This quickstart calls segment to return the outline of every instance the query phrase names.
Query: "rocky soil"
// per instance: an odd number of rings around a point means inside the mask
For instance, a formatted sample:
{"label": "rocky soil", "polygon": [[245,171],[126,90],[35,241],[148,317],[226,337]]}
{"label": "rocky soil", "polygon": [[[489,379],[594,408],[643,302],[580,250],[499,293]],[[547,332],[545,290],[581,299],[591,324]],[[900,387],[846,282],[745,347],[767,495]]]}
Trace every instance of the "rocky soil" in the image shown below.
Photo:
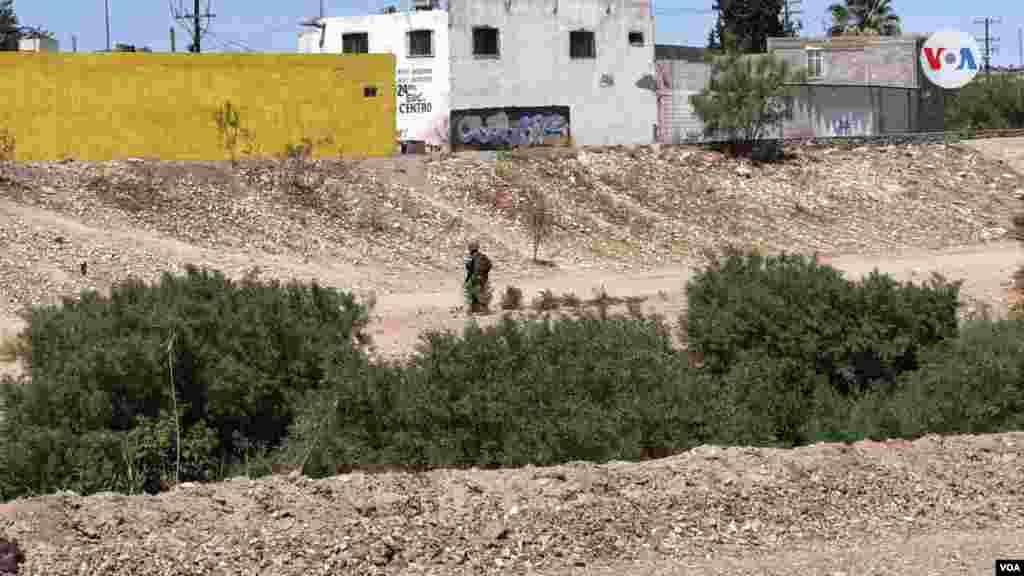
{"label": "rocky soil", "polygon": [[[989,574],[995,558],[1021,556],[1024,545],[1024,432],[984,436],[926,437],[913,442],[822,444],[792,450],[704,447],[664,459],[640,463],[574,464],[554,467],[507,470],[440,470],[427,473],[350,474],[319,480],[293,476],[235,480],[213,485],[185,485],[157,496],[99,495],[85,498],[66,493],[0,504],[0,535],[18,538],[27,552],[24,576],[103,575],[514,574],[626,573],[745,574],[905,574],[916,566],[931,566],[935,574]],[[935,558],[921,540],[966,537],[977,534],[994,535],[978,555],[949,553]],[[872,549],[888,552],[893,563],[866,570]]]}
{"label": "rocky soil", "polygon": [[1024,178],[1001,160],[991,160],[969,147],[937,145],[850,148],[795,147],[788,162],[761,166],[686,147],[613,148],[503,156],[476,153],[441,157],[315,162],[296,174],[269,162],[241,164],[177,163],[142,160],[96,163],[70,161],[20,164],[0,187],[0,313],[10,316],[27,305],[52,302],[83,289],[104,289],[129,275],[151,279],[189,263],[215,265],[235,277],[256,266],[268,277],[320,278],[324,284],[377,294],[412,293],[438,288],[445,278],[458,276],[466,240],[476,238],[508,278],[543,278],[553,267],[533,264],[527,196],[538,191],[554,212],[554,231],[539,253],[559,271],[612,270],[623,272],[698,262],[709,252],[731,244],[775,250],[831,253],[881,253],[908,248],[937,248],[1004,240],[1024,189]]}

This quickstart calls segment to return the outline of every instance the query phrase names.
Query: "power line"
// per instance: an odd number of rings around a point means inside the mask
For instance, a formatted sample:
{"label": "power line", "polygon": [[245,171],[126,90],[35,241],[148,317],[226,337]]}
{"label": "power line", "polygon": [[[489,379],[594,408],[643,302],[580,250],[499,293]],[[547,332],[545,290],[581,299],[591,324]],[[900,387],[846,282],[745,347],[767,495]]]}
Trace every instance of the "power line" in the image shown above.
{"label": "power line", "polygon": [[990,74],[991,62],[991,56],[998,48],[992,45],[999,40],[998,37],[991,36],[990,31],[991,24],[997,24],[1001,22],[1001,19],[994,17],[985,17],[974,19],[974,24],[984,24],[983,55],[984,66],[986,74]]}

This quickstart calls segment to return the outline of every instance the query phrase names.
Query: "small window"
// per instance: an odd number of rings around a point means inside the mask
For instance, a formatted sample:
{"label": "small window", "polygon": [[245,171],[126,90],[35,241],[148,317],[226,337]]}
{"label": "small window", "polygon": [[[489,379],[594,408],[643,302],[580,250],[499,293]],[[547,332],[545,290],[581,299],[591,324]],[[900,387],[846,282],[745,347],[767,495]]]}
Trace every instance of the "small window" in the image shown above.
{"label": "small window", "polygon": [[498,29],[491,27],[475,27],[473,30],[473,52],[474,56],[496,57],[499,56],[499,38]]}
{"label": "small window", "polygon": [[377,86],[365,86],[364,89],[364,97],[377,97]]}
{"label": "small window", "polygon": [[807,51],[807,58],[808,78],[820,78],[824,76],[824,65],[823,54],[820,49],[811,49]]}
{"label": "small window", "polygon": [[644,46],[644,37],[642,32],[637,31],[633,31],[628,33],[628,41],[631,46]]}
{"label": "small window", "polygon": [[595,34],[591,31],[578,30],[570,32],[570,57],[574,59],[591,59],[596,57]]}
{"label": "small window", "polygon": [[368,33],[346,33],[342,35],[343,53],[360,53],[364,54],[369,52]]}
{"label": "small window", "polygon": [[433,56],[433,30],[414,30],[407,33],[408,41],[408,55],[411,57],[429,57]]}

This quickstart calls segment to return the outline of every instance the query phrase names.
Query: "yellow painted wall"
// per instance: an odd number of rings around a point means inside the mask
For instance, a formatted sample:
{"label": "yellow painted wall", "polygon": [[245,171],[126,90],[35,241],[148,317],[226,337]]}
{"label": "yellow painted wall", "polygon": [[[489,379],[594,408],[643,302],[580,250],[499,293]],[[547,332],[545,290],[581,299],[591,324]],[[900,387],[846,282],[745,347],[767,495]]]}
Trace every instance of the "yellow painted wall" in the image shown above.
{"label": "yellow painted wall", "polygon": [[[263,155],[275,155],[306,137],[317,142],[315,156],[369,156],[393,154],[395,146],[395,56],[388,54],[335,55],[327,54],[49,53],[0,53],[0,130],[7,129],[17,138],[17,160],[45,160],[69,157],[84,160],[104,160],[128,157],[157,158],[171,160],[208,160],[228,158],[214,117],[227,100],[240,110],[242,124],[250,129]],[[376,87],[376,97],[364,96],[364,87]]]}

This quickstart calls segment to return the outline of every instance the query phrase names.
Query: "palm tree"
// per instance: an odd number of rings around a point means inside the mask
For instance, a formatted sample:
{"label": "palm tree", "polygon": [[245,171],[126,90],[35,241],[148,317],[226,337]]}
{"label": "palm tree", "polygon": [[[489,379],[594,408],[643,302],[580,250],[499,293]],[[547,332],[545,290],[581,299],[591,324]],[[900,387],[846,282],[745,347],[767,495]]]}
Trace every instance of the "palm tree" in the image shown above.
{"label": "palm tree", "polygon": [[892,36],[901,34],[900,18],[895,13],[892,7],[891,0],[845,0],[845,4],[832,4],[828,9],[832,17],[832,26],[829,31],[829,35],[852,34],[874,34]]}
{"label": "palm tree", "polygon": [[827,9],[831,16],[832,22],[828,32],[829,36],[836,36],[844,34],[849,30],[851,17],[850,11],[845,4],[832,4]]}

